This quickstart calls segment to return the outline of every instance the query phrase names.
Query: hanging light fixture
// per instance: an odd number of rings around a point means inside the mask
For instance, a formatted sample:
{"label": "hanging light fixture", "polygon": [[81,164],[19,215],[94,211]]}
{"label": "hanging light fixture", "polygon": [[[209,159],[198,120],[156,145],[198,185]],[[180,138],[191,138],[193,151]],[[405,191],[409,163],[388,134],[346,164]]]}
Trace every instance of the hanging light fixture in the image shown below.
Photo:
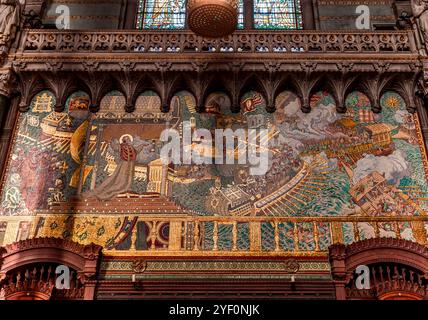
{"label": "hanging light fixture", "polygon": [[213,38],[223,37],[232,33],[236,28],[238,20],[238,0],[188,0],[188,25],[191,30],[197,34],[203,36]]}

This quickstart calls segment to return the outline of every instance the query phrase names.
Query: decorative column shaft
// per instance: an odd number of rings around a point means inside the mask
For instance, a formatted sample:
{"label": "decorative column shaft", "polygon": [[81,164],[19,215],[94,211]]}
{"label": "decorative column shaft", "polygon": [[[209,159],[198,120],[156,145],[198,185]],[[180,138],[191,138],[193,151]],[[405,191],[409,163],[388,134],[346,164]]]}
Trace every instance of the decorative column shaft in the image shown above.
{"label": "decorative column shaft", "polygon": [[16,99],[12,100],[10,97],[12,89],[11,87],[12,73],[11,69],[3,67],[0,71],[0,178],[2,174],[4,167],[10,139],[13,129],[17,115],[17,108],[12,108],[16,106]]}

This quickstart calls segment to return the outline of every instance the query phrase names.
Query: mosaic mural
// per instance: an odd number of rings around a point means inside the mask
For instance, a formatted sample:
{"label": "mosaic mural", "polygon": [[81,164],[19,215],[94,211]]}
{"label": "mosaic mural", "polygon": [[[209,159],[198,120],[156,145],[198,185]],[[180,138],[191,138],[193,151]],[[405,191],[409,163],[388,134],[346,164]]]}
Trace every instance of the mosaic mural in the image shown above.
{"label": "mosaic mural", "polygon": [[[119,92],[112,92],[105,96],[98,114],[88,113],[89,96],[83,92],[76,92],[68,98],[64,112],[53,111],[54,96],[46,90],[33,99],[30,111],[20,116],[2,189],[0,215],[4,217],[3,230],[8,218],[23,217],[12,241],[32,236],[53,236],[72,239],[84,243],[97,242],[109,250],[125,251],[130,250],[200,248],[206,250],[249,250],[253,244],[251,238],[256,224],[262,242],[256,247],[262,251],[276,250],[309,252],[325,250],[332,242],[341,241],[345,243],[376,236],[399,237],[421,242],[427,241],[424,222],[412,218],[426,215],[428,204],[425,152],[421,138],[417,115],[408,114],[403,98],[393,92],[387,92],[381,99],[382,111],[379,115],[372,112],[368,98],[360,92],[352,92],[346,99],[347,113],[338,114],[332,96],[325,92],[317,92],[311,99],[311,114],[302,113],[299,99],[292,92],[283,92],[276,98],[277,111],[273,114],[266,113],[264,98],[258,92],[248,92],[242,97],[240,114],[231,113],[228,95],[213,92],[206,100],[206,113],[197,113],[194,98],[187,92],[180,92],[173,98],[169,113],[160,113],[160,98],[152,91],[145,92],[138,98],[134,113],[124,113],[125,97]],[[166,144],[159,139],[164,130],[173,128],[183,134],[183,123],[190,123],[191,130],[202,129],[267,129],[267,149],[269,160],[268,172],[260,176],[251,175],[247,164],[166,164],[160,160],[160,150]],[[356,222],[358,217],[398,217],[410,217],[407,221]],[[197,225],[191,222],[194,217],[210,218]],[[249,139],[237,139],[237,144],[249,144]],[[192,141],[191,150],[197,149],[200,141]],[[266,217],[255,224],[251,218]],[[235,148],[234,155],[238,159],[240,148]],[[215,154],[215,143],[208,154]],[[280,218],[276,224],[271,218]]]}

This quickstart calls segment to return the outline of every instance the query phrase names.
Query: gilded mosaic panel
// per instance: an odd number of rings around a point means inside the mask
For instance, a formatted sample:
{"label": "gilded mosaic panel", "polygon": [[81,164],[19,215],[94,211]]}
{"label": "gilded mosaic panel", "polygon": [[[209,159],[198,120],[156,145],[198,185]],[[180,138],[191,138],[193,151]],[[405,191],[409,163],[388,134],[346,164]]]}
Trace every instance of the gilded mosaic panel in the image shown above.
{"label": "gilded mosaic panel", "polygon": [[[276,101],[277,111],[272,114],[266,112],[264,98],[257,92],[248,92],[242,97],[240,114],[230,112],[231,101],[226,94],[214,93],[206,99],[206,112],[198,114],[194,98],[187,92],[179,92],[172,100],[169,113],[160,113],[160,98],[152,91],[145,92],[138,98],[134,113],[124,113],[125,100],[120,92],[113,91],[102,100],[100,112],[93,114],[88,113],[89,96],[81,91],[69,96],[64,112],[53,111],[54,99],[52,93],[44,90],[33,99],[30,111],[20,116],[2,188],[0,215],[5,222],[13,218],[15,222],[4,228],[10,242],[34,236],[53,236],[71,239],[83,243],[96,242],[111,254],[131,252],[137,254],[143,252],[184,255],[202,252],[217,254],[250,252],[254,255],[274,254],[305,255],[324,254],[330,244],[337,241],[346,243],[378,236],[397,237],[426,243],[426,211],[428,205],[425,152],[417,115],[408,114],[403,98],[393,92],[386,92],[381,99],[382,113],[373,114],[368,98],[359,92],[352,92],[346,99],[347,113],[337,113],[333,97],[325,92],[317,92],[311,99],[312,112],[308,114],[302,113],[299,99],[291,92],[281,92]],[[183,154],[187,149],[205,159],[212,158],[211,163],[165,163],[161,158],[162,150],[168,142],[161,138],[166,129],[175,129],[183,138],[188,129],[192,135],[202,129],[213,135],[218,129],[267,131],[266,141],[256,140],[256,146],[252,146],[248,136],[237,136],[232,154],[235,164],[226,164],[215,161],[220,147],[214,142],[201,148],[205,138],[197,135],[187,146],[182,138],[179,145]],[[253,175],[249,164],[239,162],[241,151],[253,148],[258,155],[264,152],[268,155],[268,166],[265,174]]]}

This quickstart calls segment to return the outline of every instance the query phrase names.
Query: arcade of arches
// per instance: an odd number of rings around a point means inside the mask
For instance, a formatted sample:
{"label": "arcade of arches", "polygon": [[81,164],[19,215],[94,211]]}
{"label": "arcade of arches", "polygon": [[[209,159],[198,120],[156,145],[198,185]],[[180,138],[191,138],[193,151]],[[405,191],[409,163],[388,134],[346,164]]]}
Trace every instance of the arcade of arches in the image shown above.
{"label": "arcade of arches", "polygon": [[[223,38],[203,38],[187,30],[186,1],[130,0],[117,1],[94,0],[87,4],[74,0],[31,0],[24,4],[0,4],[5,16],[0,26],[0,300],[68,300],[168,298],[248,298],[370,300],[428,300],[428,162],[427,155],[428,119],[426,108],[428,89],[428,54],[423,27],[424,13],[410,19],[404,12],[412,13],[412,1],[365,1],[374,14],[368,31],[355,30],[353,1],[294,0],[240,1],[237,31]],[[180,161],[165,162],[161,154],[171,137],[165,138],[165,132],[176,132]],[[56,9],[65,3],[71,11],[70,29],[56,30]],[[237,133],[230,151],[222,139],[206,139],[219,129]],[[263,175],[252,175],[253,167],[262,164],[262,154],[267,155],[268,165]],[[367,281],[361,290],[356,269],[365,265]],[[67,270],[67,288],[58,287],[59,270]],[[204,161],[184,162],[185,153]],[[223,154],[234,160],[233,164],[224,164]],[[256,132],[256,140],[250,141],[250,132]]]}

